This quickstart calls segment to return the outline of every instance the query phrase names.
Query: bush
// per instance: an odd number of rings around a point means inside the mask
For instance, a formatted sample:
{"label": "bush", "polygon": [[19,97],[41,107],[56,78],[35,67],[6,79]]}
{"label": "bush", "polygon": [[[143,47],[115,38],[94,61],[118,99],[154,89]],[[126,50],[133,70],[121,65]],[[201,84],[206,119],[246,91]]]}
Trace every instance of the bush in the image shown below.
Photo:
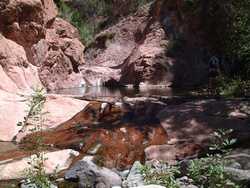
{"label": "bush", "polygon": [[218,152],[222,154],[228,153],[230,151],[230,147],[234,144],[236,143],[237,139],[231,137],[233,130],[234,129],[219,129],[213,133],[213,137],[211,141],[212,143],[209,148],[210,151]]}
{"label": "bush", "polygon": [[58,5],[59,9],[59,16],[66,20],[76,27],[78,29],[80,36],[81,39],[84,44],[87,45],[93,41],[95,30],[96,29],[95,27],[97,26],[89,24],[88,22],[83,20],[79,12],[75,10],[67,5],[63,1],[59,1]]}
{"label": "bush", "polygon": [[32,157],[30,162],[29,163],[30,167],[27,169],[25,171],[26,179],[27,177],[26,182],[29,184],[33,184],[37,186],[37,188],[51,188],[52,184],[49,179],[46,175],[44,164],[44,163],[47,159],[45,157],[43,152],[38,152],[40,153],[37,153]]}
{"label": "bush", "polygon": [[243,80],[243,79],[239,77],[232,79],[225,77],[222,76],[218,78],[218,91],[221,96],[230,97],[236,97],[249,96],[250,94],[250,81],[248,80]]}
{"label": "bush", "polygon": [[179,168],[175,166],[170,166],[166,168],[160,169],[156,169],[148,165],[144,165],[141,169],[141,174],[143,175],[145,183],[148,184],[152,184],[161,185],[170,188],[178,188],[180,187],[176,180],[176,175],[177,177],[180,173]]}
{"label": "bush", "polygon": [[191,161],[188,169],[188,176],[193,179],[195,185],[206,188],[236,188],[240,187],[235,184],[235,183],[231,181],[229,175],[226,173],[224,168],[226,161],[222,160],[220,156],[213,156],[204,158],[198,159],[196,159]]}
{"label": "bush", "polygon": [[234,182],[230,180],[230,176],[226,173],[225,168],[225,166],[229,161],[223,159],[223,156],[230,151],[230,147],[236,142],[236,139],[232,139],[231,137],[232,129],[219,129],[213,133],[213,137],[211,146],[209,148],[210,151],[214,152],[213,155],[207,155],[207,157],[191,160],[189,165],[188,167],[188,171],[187,175],[193,180],[195,185],[198,185],[205,188],[238,188],[239,186],[234,183]]}
{"label": "bush", "polygon": [[29,162],[29,168],[25,169],[24,174],[26,177],[25,184],[33,184],[39,188],[49,188],[51,187],[51,183],[45,172],[44,163],[46,160],[45,155],[44,157],[44,152],[41,151],[44,145],[42,144],[43,134],[44,112],[42,112],[44,105],[46,101],[45,92],[43,88],[36,88],[30,96],[27,96],[27,108],[28,106],[27,116],[25,117],[23,122],[19,122],[16,126],[22,126],[23,131],[28,129],[31,133],[34,133],[34,136],[30,139],[28,140],[28,144],[26,149],[30,150],[31,154],[33,154]]}

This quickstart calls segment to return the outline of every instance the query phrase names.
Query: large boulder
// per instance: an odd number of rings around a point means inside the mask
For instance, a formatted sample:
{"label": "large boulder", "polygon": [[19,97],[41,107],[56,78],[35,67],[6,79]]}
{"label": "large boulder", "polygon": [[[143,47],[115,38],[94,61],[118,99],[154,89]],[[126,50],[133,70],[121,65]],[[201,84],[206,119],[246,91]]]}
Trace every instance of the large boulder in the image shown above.
{"label": "large boulder", "polygon": [[18,126],[17,127],[18,122],[22,122],[27,114],[26,108],[23,102],[24,98],[17,95],[16,95],[0,90],[0,141],[11,141],[16,134],[20,131],[22,127]]}
{"label": "large boulder", "polygon": [[138,161],[136,161],[133,165],[129,172],[128,176],[124,182],[123,180],[123,187],[143,187],[145,184],[143,176],[141,173],[142,164]]}
{"label": "large boulder", "polygon": [[121,71],[118,69],[114,69],[107,67],[103,66],[99,66],[87,65],[85,66],[80,66],[80,71],[82,75],[84,80],[83,84],[86,86],[104,86],[102,85],[111,86],[115,86],[119,85],[120,73]]}
{"label": "large boulder", "polygon": [[[88,102],[86,101],[74,99],[73,98],[63,97],[59,95],[49,95],[46,97],[46,101],[44,105],[43,109],[41,113],[44,114],[43,120],[44,118],[43,126],[43,130],[46,130],[58,127],[60,125],[70,120],[76,115],[82,111],[88,104]],[[18,142],[28,134],[31,133],[31,129],[35,128],[33,126],[35,125],[30,125],[28,126],[24,126],[20,132],[15,136],[15,141],[19,141]],[[27,110],[27,108],[26,104],[22,104],[25,105]]]}
{"label": "large boulder", "polygon": [[184,140],[189,140],[198,143],[206,142],[209,137],[211,132],[219,128],[232,129],[238,132],[246,132],[250,131],[250,127],[248,126],[249,116],[249,108],[250,104],[249,101],[239,100],[214,100],[196,100],[177,105],[171,105],[162,110],[158,115],[161,122],[161,124],[168,133],[171,139]]}
{"label": "large boulder", "polygon": [[106,188],[110,188],[114,186],[120,186],[121,184],[121,178],[119,175],[112,171],[104,167],[100,167],[94,164],[91,156],[86,156],[71,167],[71,169],[66,172],[65,177],[66,180],[79,180],[79,187],[82,188],[87,187]]}
{"label": "large boulder", "polygon": [[[45,160],[44,161],[44,165],[45,173],[48,174],[52,174],[56,171],[59,172],[68,168],[71,164],[74,158],[78,156],[80,154],[79,153],[75,151],[70,149],[65,149],[67,150],[62,150],[58,151],[50,152],[45,153],[44,156]],[[25,177],[25,170],[32,169],[32,166],[29,165],[36,160],[36,155],[31,155],[33,156],[23,158],[19,160],[15,160],[13,161],[9,160],[0,162],[0,171],[2,172],[0,175],[0,180],[20,179],[21,178]]]}
{"label": "large boulder", "polygon": [[156,160],[164,161],[171,165],[175,165],[177,161],[178,160],[182,160],[186,158],[193,158],[197,157],[199,153],[202,148],[198,144],[190,143],[187,143],[183,144],[176,144],[172,145],[168,144],[162,145],[154,145],[150,146],[145,149],[145,156],[146,160],[153,160],[158,159]]}
{"label": "large boulder", "polygon": [[225,158],[228,162],[228,163],[225,168],[225,171],[231,176],[233,180],[239,183],[244,184],[249,186],[250,184],[250,150],[246,148],[247,149],[242,148],[238,148],[227,154]]}

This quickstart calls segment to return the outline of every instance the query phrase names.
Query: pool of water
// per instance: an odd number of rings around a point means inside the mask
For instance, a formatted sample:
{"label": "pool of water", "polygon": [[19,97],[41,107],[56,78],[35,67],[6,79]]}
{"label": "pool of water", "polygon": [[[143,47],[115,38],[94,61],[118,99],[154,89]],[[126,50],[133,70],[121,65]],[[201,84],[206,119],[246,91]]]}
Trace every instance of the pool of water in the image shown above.
{"label": "pool of water", "polygon": [[90,97],[94,98],[103,97],[121,97],[128,96],[126,97],[144,96],[157,95],[172,96],[173,94],[172,89],[168,87],[156,86],[150,86],[152,87],[138,88],[131,88],[127,87],[112,89],[105,87],[87,87],[75,88],[63,89],[50,92],[55,94],[70,95],[75,95],[85,97]]}
{"label": "pool of water", "polygon": [[0,154],[3,153],[13,150],[17,149],[17,147],[14,143],[10,142],[0,142]]}

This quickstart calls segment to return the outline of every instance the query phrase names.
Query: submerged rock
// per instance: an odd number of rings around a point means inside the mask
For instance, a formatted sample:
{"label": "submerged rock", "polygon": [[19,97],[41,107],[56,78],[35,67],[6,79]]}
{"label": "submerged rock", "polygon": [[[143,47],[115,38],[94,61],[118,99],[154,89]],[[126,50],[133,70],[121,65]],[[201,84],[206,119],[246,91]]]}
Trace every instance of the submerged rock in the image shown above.
{"label": "submerged rock", "polygon": [[114,186],[120,186],[121,184],[121,178],[119,175],[112,171],[104,167],[100,167],[93,163],[93,157],[89,156],[86,156],[71,167],[65,174],[65,179],[68,180],[78,180],[79,182],[79,187],[82,188],[88,187],[105,188],[110,188]]}

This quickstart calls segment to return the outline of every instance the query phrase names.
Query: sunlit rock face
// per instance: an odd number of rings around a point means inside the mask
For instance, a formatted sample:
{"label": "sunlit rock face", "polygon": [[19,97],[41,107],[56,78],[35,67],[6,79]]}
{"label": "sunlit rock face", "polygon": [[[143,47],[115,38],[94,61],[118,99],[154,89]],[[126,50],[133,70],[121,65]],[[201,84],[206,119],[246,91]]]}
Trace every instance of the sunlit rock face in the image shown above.
{"label": "sunlit rock face", "polygon": [[15,93],[23,91],[28,91],[32,89],[32,87],[37,87],[41,86],[41,83],[38,76],[38,71],[37,67],[34,66],[28,62],[24,48],[13,41],[6,38],[0,34],[0,73],[1,81],[0,85],[0,89],[6,91]]}
{"label": "sunlit rock face", "polygon": [[[44,153],[44,157],[47,159],[44,162],[44,169],[46,174],[52,174],[56,171],[59,172],[68,168],[71,164],[74,158],[79,155],[79,153],[75,151],[68,149],[64,150],[57,151]],[[30,156],[22,158],[23,159],[15,160],[11,161],[11,160],[0,163],[0,169],[1,171],[0,180],[2,180],[19,179],[25,177],[25,170],[29,169],[30,168],[30,164],[29,163],[35,162],[33,161],[37,160],[35,155]]]}
{"label": "sunlit rock face", "polygon": [[[81,76],[79,73],[78,66],[84,63],[83,55],[84,47],[79,40],[79,35],[77,29],[75,28],[69,23],[59,18],[56,18],[57,14],[57,10],[56,6],[52,0],[11,0],[9,1],[2,1],[0,5],[0,31],[3,35],[5,37],[15,42],[24,48],[24,55],[26,60],[26,64],[32,64],[38,68],[38,75],[43,85],[49,90],[53,90],[62,88],[79,87],[82,82]],[[14,47],[14,45],[10,45],[10,47]],[[2,47],[5,44],[1,44]]]}
{"label": "sunlit rock face", "polygon": [[26,108],[24,103],[22,102],[24,98],[17,95],[6,92],[7,91],[0,90],[0,122],[1,120],[0,127],[0,141],[12,141],[12,140],[17,133],[21,130],[21,129],[20,125],[18,128],[17,123],[23,121],[23,119],[27,114]]}
{"label": "sunlit rock face", "polygon": [[16,42],[20,45],[24,47],[27,53],[29,61],[31,57],[30,49],[33,44],[37,43],[40,39],[44,38],[46,30],[44,26],[47,22],[55,17],[57,13],[57,10],[52,0],[11,0],[2,2],[0,13],[0,17],[1,23],[0,29],[4,36]]}
{"label": "sunlit rock face", "polygon": [[[1,110],[0,118],[2,123],[0,124],[1,134],[0,140],[5,141],[11,141],[18,132],[21,127],[17,127],[17,123],[23,121],[28,110],[26,97],[18,96],[21,94],[27,96],[31,94],[35,88],[44,88],[48,90],[53,90],[63,88],[78,87],[82,84],[81,74],[79,73],[78,66],[84,63],[83,54],[84,46],[79,40],[79,35],[77,29],[67,22],[57,17],[57,8],[52,0],[5,0],[0,2],[0,76],[1,80],[0,87],[0,94]],[[54,107],[48,106],[51,115],[47,121],[48,128],[55,127],[68,120],[85,107],[85,102],[67,98],[54,97],[58,100],[47,97],[47,104],[54,104]],[[64,109],[63,111],[55,107],[57,106]]]}
{"label": "sunlit rock face", "polygon": [[[80,113],[88,104],[88,102],[86,101],[65,97],[58,95],[48,95],[44,104],[43,109],[41,113],[45,115],[43,115],[42,129],[45,130],[49,130],[57,127],[73,118],[76,114]],[[25,136],[36,131],[30,131],[35,128],[35,126],[31,124],[32,125],[22,127],[21,131],[19,131],[19,133],[15,135],[15,139],[13,139],[17,142],[20,142]],[[27,111],[28,107],[29,106],[25,105]]]}
{"label": "sunlit rock face", "polygon": [[78,36],[78,32],[72,25],[65,21],[57,17],[50,25],[49,23],[46,33],[45,39],[41,39],[38,43],[33,45],[32,50],[33,57],[35,65],[39,67],[39,75],[41,80],[45,87],[49,90],[54,90],[58,89],[67,88],[80,87],[82,82],[81,74],[79,73],[78,66],[84,63],[83,52],[84,48],[83,44],[79,41]]}

